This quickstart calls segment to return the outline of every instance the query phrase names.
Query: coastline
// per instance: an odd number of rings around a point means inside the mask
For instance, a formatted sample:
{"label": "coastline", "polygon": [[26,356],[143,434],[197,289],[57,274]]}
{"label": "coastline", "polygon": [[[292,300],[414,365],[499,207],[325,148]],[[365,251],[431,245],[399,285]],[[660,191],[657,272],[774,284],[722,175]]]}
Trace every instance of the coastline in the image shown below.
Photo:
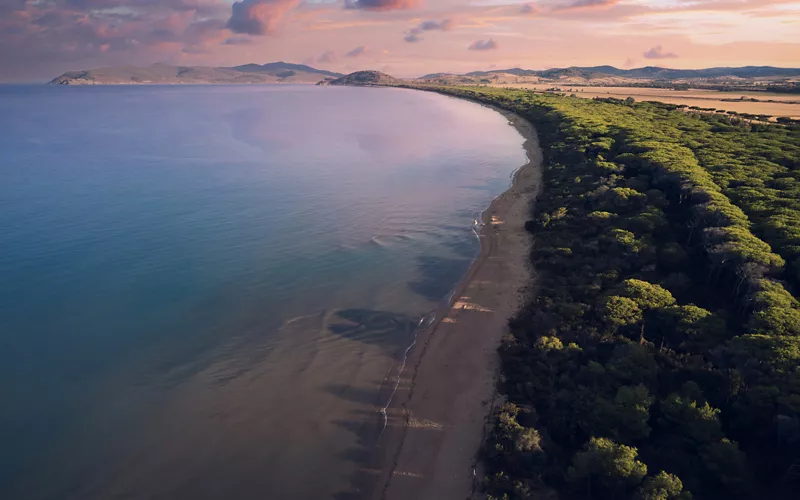
{"label": "coastline", "polygon": [[456,288],[450,301],[436,311],[435,320],[417,334],[416,343],[410,351],[386,412],[386,423],[372,457],[354,480],[362,498],[386,500],[478,498],[478,485],[481,474],[478,454],[485,437],[492,409],[496,404],[500,362],[497,349],[508,330],[508,319],[520,309],[533,275],[528,258],[531,247],[531,238],[524,227],[540,187],[542,154],[534,126],[522,117],[497,107],[477,103],[503,114],[522,136],[528,161],[513,173],[510,188],[493,200],[482,214],[482,225],[478,234],[481,244],[480,253]]}

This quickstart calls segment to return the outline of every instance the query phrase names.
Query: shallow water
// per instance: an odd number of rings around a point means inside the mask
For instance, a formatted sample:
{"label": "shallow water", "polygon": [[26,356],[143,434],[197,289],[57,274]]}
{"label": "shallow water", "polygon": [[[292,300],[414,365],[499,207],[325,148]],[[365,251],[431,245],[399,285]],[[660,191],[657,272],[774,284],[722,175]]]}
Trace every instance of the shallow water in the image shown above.
{"label": "shallow water", "polygon": [[508,186],[512,171],[525,162],[522,139],[500,114],[474,104],[433,94],[394,89],[269,86],[92,87],[0,86],[0,381],[3,405],[0,409],[0,497],[34,499],[347,498],[350,478],[369,450],[396,369],[419,321],[449,294],[479,250],[472,226],[480,211]]}

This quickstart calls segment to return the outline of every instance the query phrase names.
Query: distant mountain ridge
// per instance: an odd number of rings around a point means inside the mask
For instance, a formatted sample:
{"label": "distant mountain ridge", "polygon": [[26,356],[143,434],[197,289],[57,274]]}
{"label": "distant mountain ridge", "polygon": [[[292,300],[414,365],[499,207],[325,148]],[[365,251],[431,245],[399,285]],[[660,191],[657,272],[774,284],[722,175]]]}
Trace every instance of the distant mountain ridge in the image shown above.
{"label": "distant mountain ridge", "polygon": [[791,77],[800,76],[800,68],[782,68],[770,66],[716,67],[694,70],[674,69],[651,66],[632,69],[621,69],[608,65],[601,66],[556,68],[543,70],[529,70],[520,68],[498,69],[483,71],[475,71],[463,74],[443,73],[434,73],[422,76],[418,79],[432,79],[453,76],[484,77],[496,74],[509,74],[522,77],[560,78],[572,76],[586,78],[618,77],[640,79],[678,79],[734,77],[743,78],[774,77]]}
{"label": "distant mountain ridge", "polygon": [[[332,82],[346,76],[340,73],[317,69],[307,65],[282,62],[271,62],[264,64],[248,64],[231,67],[176,66],[160,64],[143,67],[130,66],[110,67],[67,72],[53,79],[49,84],[74,85],[123,84],[248,84],[271,83],[314,83],[330,81],[335,85],[342,82]],[[608,65],[601,66],[556,68],[541,70],[532,70],[520,68],[496,69],[459,74],[447,73],[432,73],[413,80],[436,80],[440,83],[459,84],[474,84],[480,79],[488,79],[497,81],[508,80],[508,75],[524,79],[585,81],[590,80],[613,79],[647,80],[655,81],[738,78],[744,79],[800,77],[800,68],[781,68],[768,66],[720,67],[693,70],[675,69],[652,66],[630,69],[621,69]],[[358,72],[358,76],[348,75],[350,81],[359,84],[370,84],[366,80],[357,82],[358,78],[374,78],[378,72]],[[377,80],[386,80],[387,74]]]}
{"label": "distant mountain ridge", "polygon": [[67,72],[53,79],[49,84],[72,85],[129,84],[247,84],[270,83],[316,83],[324,78],[340,78],[342,74],[314,68],[306,65],[281,62],[272,62],[263,65],[249,64],[233,67],[174,66],[163,64],[156,64],[145,67],[128,66],[112,67]]}

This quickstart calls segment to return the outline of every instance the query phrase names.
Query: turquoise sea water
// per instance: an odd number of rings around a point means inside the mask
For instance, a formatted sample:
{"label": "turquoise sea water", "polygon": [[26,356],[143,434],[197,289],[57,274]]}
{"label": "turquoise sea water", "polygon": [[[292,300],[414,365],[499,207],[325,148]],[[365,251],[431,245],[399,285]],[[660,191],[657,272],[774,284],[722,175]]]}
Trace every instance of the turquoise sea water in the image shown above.
{"label": "turquoise sea water", "polygon": [[368,431],[385,400],[385,386],[420,320],[449,294],[479,250],[472,223],[490,200],[507,188],[512,171],[525,162],[522,139],[500,114],[477,105],[433,94],[394,89],[255,86],[94,87],[0,86],[0,396],[0,499],[64,499],[347,498],[350,476],[369,451]]}

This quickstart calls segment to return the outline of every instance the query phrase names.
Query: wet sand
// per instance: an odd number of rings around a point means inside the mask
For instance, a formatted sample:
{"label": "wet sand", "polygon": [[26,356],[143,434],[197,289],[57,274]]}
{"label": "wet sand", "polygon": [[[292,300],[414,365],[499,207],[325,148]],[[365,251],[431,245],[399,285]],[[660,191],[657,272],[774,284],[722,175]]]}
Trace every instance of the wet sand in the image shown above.
{"label": "wet sand", "polygon": [[540,185],[541,152],[535,130],[530,123],[516,115],[497,109],[504,114],[524,137],[528,162],[515,173],[511,188],[494,200],[483,214],[480,254],[456,290],[451,301],[437,312],[436,320],[418,335],[387,411],[387,426],[381,433],[374,456],[356,480],[361,498],[395,500],[456,499],[477,498],[480,473],[477,455],[485,434],[490,410],[497,402],[496,381],[499,371],[498,345],[501,339],[508,330],[507,321],[522,305],[526,287],[530,286],[531,272],[528,257],[531,245],[530,236],[523,228]]}

